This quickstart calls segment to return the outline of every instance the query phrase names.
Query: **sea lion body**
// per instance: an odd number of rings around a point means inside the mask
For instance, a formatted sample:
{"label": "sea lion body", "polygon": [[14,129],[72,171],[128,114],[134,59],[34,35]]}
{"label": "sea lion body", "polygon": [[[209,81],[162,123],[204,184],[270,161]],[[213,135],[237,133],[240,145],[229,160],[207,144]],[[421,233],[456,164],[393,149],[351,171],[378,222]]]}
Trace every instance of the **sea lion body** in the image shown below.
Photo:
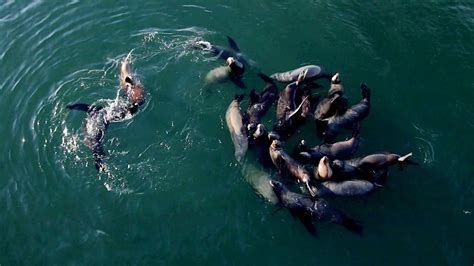
{"label": "sea lion body", "polygon": [[361,196],[369,194],[379,189],[380,187],[369,181],[365,180],[346,180],[348,181],[337,182],[331,181],[327,181],[319,183],[314,186],[314,190],[317,191],[317,195],[320,197],[348,197]]}
{"label": "sea lion body", "polygon": [[353,155],[357,151],[359,144],[359,128],[355,128],[352,138],[346,140],[333,143],[324,143],[317,146],[313,148],[307,148],[304,144],[304,139],[299,146],[298,153],[298,158],[303,158],[312,162],[316,162],[320,160],[324,156],[326,156],[331,159],[341,158],[339,159],[347,158]]}
{"label": "sea lion body", "polygon": [[235,156],[237,161],[241,163],[246,152],[248,148],[248,139],[247,130],[244,124],[242,115],[240,109],[240,103],[243,98],[243,95],[239,95],[231,102],[226,112],[226,120],[227,124],[235,150]]}
{"label": "sea lion body", "polygon": [[362,94],[362,98],[360,102],[352,106],[348,109],[342,114],[337,114],[331,117],[324,120],[325,128],[323,128],[325,140],[329,142],[333,140],[342,129],[351,129],[358,123],[368,116],[370,109],[370,89],[364,84],[361,85]]}
{"label": "sea lion body", "polygon": [[289,191],[281,182],[271,180],[270,183],[274,192],[282,206],[288,209],[292,215],[296,216],[304,224],[306,228],[311,234],[316,235],[316,230],[314,226],[314,221],[325,221],[342,225],[347,229],[361,236],[363,229],[362,225],[357,221],[350,218],[339,210],[331,206],[322,198],[313,199],[306,195],[303,195]]}
{"label": "sea lion body", "polygon": [[270,77],[280,82],[291,83],[297,81],[298,77],[301,73],[306,72],[305,79],[304,77],[304,82],[313,81],[322,78],[330,79],[332,75],[325,71],[323,67],[316,65],[306,65],[290,71],[272,74]]}
{"label": "sea lion body", "polygon": [[299,182],[304,183],[310,194],[314,195],[314,192],[310,188],[309,184],[311,177],[308,171],[303,166],[293,159],[282,149],[280,140],[273,140],[270,146],[269,151],[271,159],[273,163],[277,168],[282,175],[288,175],[294,178]]}

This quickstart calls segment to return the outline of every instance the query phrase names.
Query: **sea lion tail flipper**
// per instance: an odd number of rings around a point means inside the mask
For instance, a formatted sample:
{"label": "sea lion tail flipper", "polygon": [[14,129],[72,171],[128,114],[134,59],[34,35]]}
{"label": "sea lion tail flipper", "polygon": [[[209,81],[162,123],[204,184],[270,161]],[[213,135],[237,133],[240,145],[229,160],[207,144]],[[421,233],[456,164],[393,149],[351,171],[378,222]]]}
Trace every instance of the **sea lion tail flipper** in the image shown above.
{"label": "sea lion tail flipper", "polygon": [[411,153],[408,154],[404,156],[400,156],[402,157],[398,158],[398,162],[399,162],[400,169],[402,169],[403,164],[419,165],[420,164],[416,162],[409,159],[413,154]]}
{"label": "sea lion tail flipper", "polygon": [[370,100],[370,98],[371,94],[370,89],[365,83],[361,83],[360,86],[362,94],[362,96],[363,98],[368,100],[369,102]]}
{"label": "sea lion tail flipper", "polygon": [[350,231],[355,233],[361,236],[363,233],[363,226],[360,221],[355,220],[348,217],[344,217],[342,222],[342,226],[343,226]]}
{"label": "sea lion tail flipper", "polygon": [[352,137],[357,138],[359,137],[360,133],[360,124],[358,123],[356,123],[353,128]]}
{"label": "sea lion tail flipper", "polygon": [[91,105],[82,103],[78,103],[74,104],[68,105],[66,107],[69,109],[73,110],[77,110],[87,112],[90,110]]}
{"label": "sea lion tail flipper", "polygon": [[235,100],[240,103],[243,99],[244,98],[244,94],[236,94],[234,97]]}
{"label": "sea lion tail flipper", "polygon": [[255,89],[252,89],[250,93],[249,94],[249,106],[254,105],[252,104],[256,103],[260,102],[260,96],[256,93]]}
{"label": "sea lion tail flipper", "polygon": [[308,190],[312,198],[316,198],[318,196],[316,192],[313,190],[309,184],[309,182],[305,182],[306,187]]}
{"label": "sea lion tail flipper", "polygon": [[403,162],[407,160],[407,159],[413,155],[411,152],[406,155],[399,157],[398,160],[399,162]]}
{"label": "sea lion tail flipper", "polygon": [[231,78],[231,80],[234,84],[240,88],[244,89],[248,88],[247,87],[243,81],[239,78]]}
{"label": "sea lion tail flipper", "polygon": [[272,78],[261,72],[257,74],[261,79],[267,83],[271,83],[273,84],[274,82]]}
{"label": "sea lion tail flipper", "polygon": [[237,44],[231,37],[227,36],[227,38],[230,48],[232,48],[234,51],[239,52],[240,52],[240,50]]}

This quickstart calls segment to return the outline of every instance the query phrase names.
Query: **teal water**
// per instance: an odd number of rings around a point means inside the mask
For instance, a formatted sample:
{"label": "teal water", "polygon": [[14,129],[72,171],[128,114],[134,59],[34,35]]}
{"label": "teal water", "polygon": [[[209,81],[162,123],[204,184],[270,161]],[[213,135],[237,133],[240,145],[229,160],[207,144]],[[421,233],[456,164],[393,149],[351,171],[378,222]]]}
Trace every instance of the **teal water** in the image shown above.
{"label": "teal water", "polygon": [[[1,171],[0,180],[0,265],[186,265],[472,265],[474,261],[474,185],[472,160],[474,117],[474,4],[470,1],[310,1],[129,1],[125,4],[115,1],[0,1],[0,136]],[[388,184],[377,193],[363,198],[330,200],[333,204],[364,223],[364,235],[359,237],[336,225],[321,223],[317,225],[319,237],[313,238],[287,211],[278,211],[264,196],[271,197],[265,185],[268,175],[249,153],[243,166],[236,163],[224,113],[234,94],[243,92],[230,83],[206,85],[204,79],[207,72],[223,63],[188,47],[191,41],[199,37],[224,46],[226,35],[232,36],[254,65],[244,78],[251,87],[262,88],[264,84],[254,76],[255,71],[270,73],[291,69],[304,64],[315,63],[340,72],[351,102],[359,98],[358,84],[363,81],[371,87],[373,103],[370,115],[362,124],[362,142],[357,156],[379,151],[412,152],[421,165],[403,170],[392,169]],[[116,97],[118,86],[118,64],[133,49],[133,66],[147,92],[147,103],[133,119],[111,125],[104,138],[109,173],[97,175],[89,150],[83,142],[82,124],[85,114],[66,110],[65,105],[74,102],[99,103]],[[288,149],[302,137],[317,145],[313,122],[308,124],[286,144]],[[264,119],[270,125],[274,115],[273,109]]]}

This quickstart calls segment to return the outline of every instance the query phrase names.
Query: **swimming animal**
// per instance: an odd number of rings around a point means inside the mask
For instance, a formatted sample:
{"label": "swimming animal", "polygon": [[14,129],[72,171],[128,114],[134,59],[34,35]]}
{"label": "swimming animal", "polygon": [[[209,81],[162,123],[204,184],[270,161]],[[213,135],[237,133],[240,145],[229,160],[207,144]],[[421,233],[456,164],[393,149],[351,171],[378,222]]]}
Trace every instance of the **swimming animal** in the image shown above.
{"label": "swimming animal", "polygon": [[304,78],[303,78],[302,82],[308,83],[321,78],[325,78],[329,80],[333,75],[330,73],[326,72],[322,66],[314,65],[306,65],[289,71],[278,73],[273,73],[270,77],[280,82],[289,83],[294,82],[298,80],[299,75],[303,74]]}
{"label": "swimming animal", "polygon": [[352,156],[356,152],[359,145],[359,139],[360,127],[357,125],[354,129],[353,134],[351,138],[346,140],[333,143],[325,143],[318,145],[313,148],[308,148],[304,139],[298,145],[296,150],[297,158],[303,159],[305,161],[318,162],[323,156],[327,156],[331,159],[341,159],[346,158]]}
{"label": "swimming animal", "polygon": [[317,120],[318,129],[322,134],[324,136],[325,142],[332,142],[339,132],[344,128],[349,129],[353,128],[354,126],[368,116],[370,108],[370,90],[365,83],[361,83],[362,98],[359,103],[352,106],[343,113],[341,115],[338,111],[334,116],[321,120]]}
{"label": "swimming animal", "polygon": [[292,215],[298,218],[312,235],[316,235],[316,229],[314,225],[314,221],[326,221],[342,225],[347,229],[361,236],[363,232],[363,227],[360,222],[350,218],[344,213],[328,204],[329,203],[320,197],[313,199],[305,195],[292,192],[282,183],[271,179],[270,184],[279,201],[282,206],[289,210]]}
{"label": "swimming animal", "polygon": [[144,92],[143,87],[138,79],[131,73],[130,60],[131,53],[122,61],[120,71],[120,89],[125,95],[124,99],[111,103],[106,106],[99,106],[81,103],[67,105],[67,109],[83,111],[87,113],[87,116],[84,123],[84,141],[91,151],[94,158],[96,168],[99,172],[105,170],[103,160],[105,157],[105,153],[103,147],[104,134],[110,123],[123,121],[126,117],[134,114],[138,111],[138,107],[144,103]]}
{"label": "swimming animal", "polygon": [[385,177],[388,172],[388,167],[396,164],[400,164],[400,167],[406,164],[418,165],[419,164],[409,159],[413,153],[409,153],[403,156],[397,154],[381,153],[368,155],[362,158],[358,158],[347,160],[343,160],[335,159],[329,166],[333,172],[333,179],[338,180],[359,179],[374,180],[381,177]]}
{"label": "swimming animal", "polygon": [[293,159],[282,149],[280,140],[273,140],[270,146],[269,151],[271,159],[273,163],[277,168],[280,174],[284,176],[289,175],[297,179],[297,181],[305,184],[306,188],[312,196],[316,196],[315,192],[311,188],[309,184],[310,180],[310,174],[303,166]]}
{"label": "swimming animal", "polygon": [[276,113],[276,118],[277,120],[274,126],[273,130],[279,134],[283,139],[287,139],[291,134],[293,134],[304,119],[302,114],[303,106],[309,97],[303,97],[303,91],[299,89],[299,87],[305,75],[300,74],[298,80],[294,82],[287,85],[284,90],[279,93],[279,97],[277,102]]}
{"label": "swimming animal", "polygon": [[242,114],[240,110],[240,103],[244,97],[243,93],[242,95],[236,95],[234,99],[230,104],[226,112],[226,120],[227,124],[235,150],[235,156],[238,162],[242,163],[245,155],[248,149],[248,138],[247,129],[243,120]]}
{"label": "swimming animal", "polygon": [[253,129],[260,123],[262,118],[278,98],[278,89],[273,80],[264,74],[262,73],[258,73],[260,78],[265,81],[265,87],[260,93],[256,93],[253,89],[250,93],[250,97],[249,104],[247,110],[248,125],[249,129]]}

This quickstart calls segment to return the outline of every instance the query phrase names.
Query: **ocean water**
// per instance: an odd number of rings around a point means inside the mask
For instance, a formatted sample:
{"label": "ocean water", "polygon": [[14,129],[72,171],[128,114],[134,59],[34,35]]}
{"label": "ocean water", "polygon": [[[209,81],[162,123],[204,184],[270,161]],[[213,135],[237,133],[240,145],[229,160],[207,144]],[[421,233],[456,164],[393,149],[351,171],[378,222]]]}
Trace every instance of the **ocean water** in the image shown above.
{"label": "ocean water", "polygon": [[[420,1],[140,1],[0,1],[0,166],[0,265],[389,265],[472,265],[474,261],[474,178],[472,133],[474,126],[474,2],[442,0]],[[250,88],[262,89],[265,84],[254,75],[260,71],[269,74],[309,64],[319,64],[340,73],[351,103],[360,98],[359,83],[366,82],[372,89],[372,110],[361,129],[361,144],[356,156],[383,151],[405,154],[412,151],[419,166],[391,170],[387,186],[372,195],[350,199],[331,199],[330,203],[364,223],[364,236],[354,235],[338,225],[317,223],[318,237],[313,237],[285,210],[278,211],[267,185],[272,173],[259,165],[251,151],[242,165],[235,161],[233,147],[225,121],[225,111],[235,94],[249,92],[229,83],[206,84],[206,74],[224,62],[192,48],[190,44],[199,38],[226,47],[226,35],[233,37],[252,65],[243,78]],[[78,102],[102,104],[115,100],[119,86],[119,62],[131,51],[134,71],[146,88],[146,103],[132,119],[110,125],[104,140],[108,172],[97,174],[92,157],[83,140],[84,113],[67,110],[65,105]],[[284,145],[288,150],[303,137],[312,145],[318,144],[314,123],[310,121]],[[269,127],[274,120],[274,107],[263,119]],[[321,82],[325,88],[314,92],[324,93],[329,84]],[[248,96],[242,105],[246,109]]]}

